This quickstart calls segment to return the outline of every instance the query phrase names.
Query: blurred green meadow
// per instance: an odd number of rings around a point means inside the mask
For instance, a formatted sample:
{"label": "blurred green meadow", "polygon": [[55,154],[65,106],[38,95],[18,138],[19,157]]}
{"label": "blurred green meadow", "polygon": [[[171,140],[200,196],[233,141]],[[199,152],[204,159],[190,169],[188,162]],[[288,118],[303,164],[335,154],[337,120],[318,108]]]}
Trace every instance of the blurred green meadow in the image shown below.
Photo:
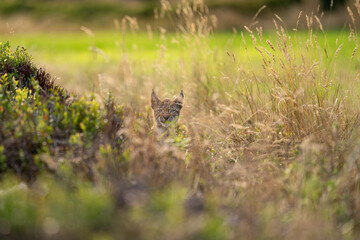
{"label": "blurred green meadow", "polygon": [[[360,60],[356,15],[349,9],[348,28],[323,30],[321,14],[299,14],[298,21],[305,27],[292,29],[286,28],[286,21],[275,14],[273,30],[263,30],[260,23],[230,31],[217,31],[216,17],[209,12],[202,1],[183,1],[173,9],[168,1],[161,1],[162,19],[174,23],[172,30],[160,25],[140,28],[135,18],[127,17],[114,22],[114,30],[95,30],[85,27],[69,32],[44,31],[10,32],[0,36],[0,239],[317,239],[358,239],[360,235],[360,154],[359,64]],[[169,98],[183,90],[185,97],[180,116],[183,131],[175,131],[160,142],[153,130],[154,122],[150,99],[152,89],[162,98]]]}
{"label": "blurred green meadow", "polygon": [[[31,53],[34,63],[49,70],[52,74],[60,78],[57,82],[79,93],[91,90],[98,74],[108,74],[115,78],[119,68],[124,58],[134,63],[145,73],[153,70],[153,66],[160,60],[166,62],[169,69],[173,69],[177,67],[180,61],[189,61],[193,54],[189,49],[186,37],[178,33],[161,33],[157,32],[151,33],[143,31],[123,34],[120,30],[94,32],[86,28],[82,31],[68,33],[64,32],[12,34],[0,36],[3,42],[9,41],[14,46],[23,46]],[[293,51],[297,54],[302,54],[307,41],[315,41],[319,44],[321,53],[313,51],[312,56],[318,57],[326,51],[326,57],[330,59],[329,64],[335,59],[334,53],[340,45],[341,49],[336,56],[336,61],[341,67],[341,75],[345,80],[347,73],[356,71],[358,64],[354,60],[349,64],[348,60],[354,51],[355,45],[348,37],[350,32],[346,30],[329,30],[325,32],[318,30],[313,33],[317,38],[311,39],[307,30],[288,30],[289,37],[293,40]],[[212,50],[208,54],[214,63],[230,60],[230,52],[239,56],[238,61],[245,67],[261,68],[261,56],[255,48],[245,48],[245,44],[252,44],[252,38],[244,28],[234,32],[217,32],[207,37],[206,42],[207,47]],[[274,42],[278,36],[274,31],[267,31],[262,34],[260,41],[264,42],[268,40]],[[166,79],[159,79],[159,81],[166,81]]]}

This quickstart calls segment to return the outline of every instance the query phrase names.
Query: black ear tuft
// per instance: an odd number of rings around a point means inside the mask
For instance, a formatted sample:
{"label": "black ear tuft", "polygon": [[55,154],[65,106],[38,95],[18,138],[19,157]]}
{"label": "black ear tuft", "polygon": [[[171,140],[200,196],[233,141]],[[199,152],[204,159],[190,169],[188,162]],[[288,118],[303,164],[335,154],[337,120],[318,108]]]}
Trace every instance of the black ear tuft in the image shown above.
{"label": "black ear tuft", "polygon": [[176,96],[175,100],[174,101],[179,104],[180,104],[182,108],[182,105],[184,98],[183,90],[181,90],[180,94]]}

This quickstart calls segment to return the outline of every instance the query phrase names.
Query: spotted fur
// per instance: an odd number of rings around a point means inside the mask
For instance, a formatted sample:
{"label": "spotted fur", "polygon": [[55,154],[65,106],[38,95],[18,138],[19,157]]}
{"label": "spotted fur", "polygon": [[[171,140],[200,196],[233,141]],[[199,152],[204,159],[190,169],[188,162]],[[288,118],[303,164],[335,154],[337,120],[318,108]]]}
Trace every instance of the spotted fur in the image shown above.
{"label": "spotted fur", "polygon": [[184,96],[183,91],[172,100],[168,99],[160,100],[154,91],[152,91],[151,98],[151,106],[153,110],[154,116],[155,126],[157,134],[165,137],[169,135],[169,131],[170,127],[176,123],[179,118],[181,109],[182,109]]}

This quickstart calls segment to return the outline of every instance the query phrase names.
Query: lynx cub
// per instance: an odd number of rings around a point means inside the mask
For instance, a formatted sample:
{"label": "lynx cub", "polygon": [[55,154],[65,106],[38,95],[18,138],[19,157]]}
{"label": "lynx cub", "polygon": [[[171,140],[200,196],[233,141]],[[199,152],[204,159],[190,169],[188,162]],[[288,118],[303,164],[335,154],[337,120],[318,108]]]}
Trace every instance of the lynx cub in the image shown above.
{"label": "lynx cub", "polygon": [[175,125],[179,117],[183,104],[184,95],[182,89],[180,94],[175,97],[174,100],[166,99],[160,101],[153,89],[151,96],[151,106],[153,110],[154,114],[155,127],[155,131],[158,136],[165,137],[169,136],[169,131],[171,127]]}

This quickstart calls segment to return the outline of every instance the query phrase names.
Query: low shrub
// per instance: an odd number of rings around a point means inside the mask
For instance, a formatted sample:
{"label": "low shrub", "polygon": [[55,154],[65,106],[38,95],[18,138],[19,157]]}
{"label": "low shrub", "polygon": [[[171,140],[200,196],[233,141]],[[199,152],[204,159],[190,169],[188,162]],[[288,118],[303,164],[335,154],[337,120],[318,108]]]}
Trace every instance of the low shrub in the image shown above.
{"label": "low shrub", "polygon": [[44,169],[50,169],[48,164],[41,159],[41,154],[47,153],[58,158],[67,154],[73,157],[81,157],[90,160],[95,158],[95,154],[101,144],[121,145],[122,140],[114,135],[122,127],[124,111],[122,107],[115,104],[111,98],[106,100],[102,107],[92,95],[78,98],[74,96],[70,97],[68,92],[54,83],[54,79],[45,70],[36,68],[31,61],[30,57],[22,47],[12,51],[9,43],[0,43],[0,146],[2,159],[0,172],[3,173],[10,169],[29,181],[33,180],[39,170]]}

